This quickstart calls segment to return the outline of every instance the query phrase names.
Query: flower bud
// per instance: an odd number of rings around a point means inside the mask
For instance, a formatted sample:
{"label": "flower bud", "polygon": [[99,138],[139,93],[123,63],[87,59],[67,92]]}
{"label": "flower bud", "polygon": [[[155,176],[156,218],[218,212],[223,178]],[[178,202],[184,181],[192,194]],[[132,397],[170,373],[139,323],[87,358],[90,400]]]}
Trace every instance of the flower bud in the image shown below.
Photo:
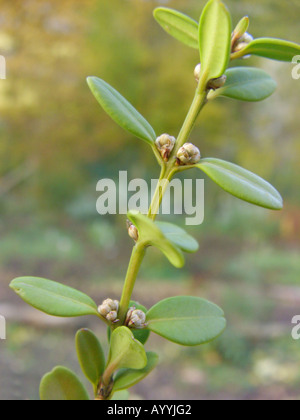
{"label": "flower bud", "polygon": [[106,319],[111,322],[113,322],[117,320],[117,311],[113,311],[109,312],[106,316]]}
{"label": "flower bud", "polygon": [[199,150],[197,147],[190,143],[185,143],[179,150],[177,154],[177,164],[180,165],[190,165],[198,163],[200,161],[201,155]]}
{"label": "flower bud", "polygon": [[244,33],[242,37],[239,40],[239,42],[243,42],[247,44],[248,44],[254,40],[253,36],[250,34],[246,32],[247,33]]}
{"label": "flower bud", "polygon": [[[253,37],[253,36],[246,32],[241,36],[233,47],[233,53],[236,53],[243,50],[244,49],[248,46],[248,44],[252,42],[254,38]],[[248,55],[246,56],[242,57],[244,58],[249,58],[250,56]]]}
{"label": "flower bud", "polygon": [[167,134],[164,134],[157,138],[155,143],[157,148],[160,152],[161,155],[163,159],[167,162],[174,147],[176,141],[175,137],[173,137]]}
{"label": "flower bud", "polygon": [[128,228],[128,233],[131,238],[136,242],[138,241],[139,235],[137,228],[131,223],[129,223]]}
{"label": "flower bud", "polygon": [[98,308],[98,310],[99,314],[106,318],[109,313],[113,311],[117,312],[119,307],[119,303],[117,300],[107,299],[102,302],[102,303]]}
{"label": "flower bud", "polygon": [[212,79],[208,82],[207,88],[209,89],[216,90],[224,86],[226,82],[227,78],[227,76],[225,75],[222,76],[218,78]]}
{"label": "flower bud", "polygon": [[201,65],[200,63],[195,67],[194,72],[194,76],[197,82],[199,82],[201,69]]}
{"label": "flower bud", "polygon": [[146,315],[142,310],[134,309],[135,310],[130,310],[131,312],[129,318],[128,316],[128,321],[127,323],[128,327],[135,328],[142,328],[145,326],[146,316]]}

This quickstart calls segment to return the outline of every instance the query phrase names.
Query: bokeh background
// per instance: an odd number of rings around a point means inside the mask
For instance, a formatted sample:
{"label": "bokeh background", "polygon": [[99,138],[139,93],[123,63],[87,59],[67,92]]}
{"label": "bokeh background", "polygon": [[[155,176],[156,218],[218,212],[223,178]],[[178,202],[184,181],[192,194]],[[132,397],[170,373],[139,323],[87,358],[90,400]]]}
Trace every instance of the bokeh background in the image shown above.
{"label": "bokeh background", "polygon": [[[197,19],[205,2],[200,0],[83,0],[0,0],[0,53],[7,59],[7,79],[0,82],[0,312],[7,320],[7,341],[0,341],[0,399],[38,399],[38,387],[41,376],[58,364],[65,365],[79,373],[74,346],[74,334],[79,327],[91,327],[105,343],[105,328],[92,318],[65,320],[47,317],[24,304],[7,286],[13,278],[25,275],[44,277],[70,285],[88,293],[99,303],[106,297],[119,298],[132,243],[127,235],[124,216],[101,217],[96,212],[96,182],[103,177],[117,179],[119,170],[129,170],[129,178],[141,177],[147,180],[157,177],[157,165],[146,144],[125,133],[104,114],[88,90],[85,79],[88,75],[97,75],[111,83],[141,111],[159,133],[167,132],[176,136],[192,99],[195,86],[193,70],[198,61],[197,51],[185,47],[164,33],[151,16],[155,6],[164,5],[179,9]],[[292,317],[300,313],[300,207],[300,173],[299,111],[300,81],[292,80],[290,64],[253,58],[239,64],[257,65],[268,71],[278,83],[278,91],[269,99],[256,105],[220,99],[206,108],[190,139],[201,148],[202,156],[214,156],[235,162],[259,174],[274,184],[284,197],[285,207],[282,212],[272,212],[249,205],[229,196],[206,179],[205,224],[188,229],[200,242],[200,253],[188,257],[184,270],[175,270],[156,250],[150,250],[143,265],[133,297],[149,307],[162,298],[179,294],[191,294],[212,300],[224,308],[228,321],[228,328],[221,338],[206,346],[185,349],[152,334],[146,348],[160,352],[160,367],[132,391],[133,398],[166,399],[300,399],[300,342],[291,339]],[[246,14],[251,18],[250,32],[255,36],[276,36],[300,42],[299,24],[300,2],[275,0],[227,0],[235,23]],[[182,224],[183,219],[170,219]]]}

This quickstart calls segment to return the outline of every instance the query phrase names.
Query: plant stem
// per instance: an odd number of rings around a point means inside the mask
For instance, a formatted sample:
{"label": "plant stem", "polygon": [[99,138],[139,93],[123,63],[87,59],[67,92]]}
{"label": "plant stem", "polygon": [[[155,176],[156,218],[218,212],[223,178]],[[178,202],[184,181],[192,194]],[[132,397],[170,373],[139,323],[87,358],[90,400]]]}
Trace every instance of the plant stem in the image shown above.
{"label": "plant stem", "polygon": [[118,315],[120,322],[115,326],[123,325],[125,320],[130,301],[134,286],[137,275],[146,251],[145,245],[137,243],[133,249],[131,257],[129,264],[127,273],[122,293]]}
{"label": "plant stem", "polygon": [[[176,165],[176,156],[178,151],[188,139],[194,126],[198,116],[204,106],[207,102],[207,95],[206,84],[203,76],[198,85],[194,99],[179,134],[173,151],[167,164],[161,164],[161,172],[158,184],[149,208],[148,217],[154,221],[159,210],[162,199],[170,181],[176,172],[180,170]],[[124,325],[131,297],[137,276],[143,259],[145,255],[146,249],[144,244],[137,242],[133,249],[124,285],[120,302],[119,313],[118,311],[119,322],[111,328],[115,328],[120,325]]]}

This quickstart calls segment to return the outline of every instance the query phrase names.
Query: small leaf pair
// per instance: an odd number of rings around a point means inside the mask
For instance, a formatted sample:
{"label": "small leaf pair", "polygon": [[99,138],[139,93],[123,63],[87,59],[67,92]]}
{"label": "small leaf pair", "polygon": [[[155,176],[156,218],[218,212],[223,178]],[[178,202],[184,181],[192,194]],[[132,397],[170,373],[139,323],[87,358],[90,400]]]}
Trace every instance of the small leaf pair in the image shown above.
{"label": "small leaf pair", "polygon": [[[79,362],[83,372],[89,381],[92,383],[96,399],[100,389],[103,374],[107,371],[113,376],[113,386],[108,398],[111,399],[116,392],[127,389],[133,386],[147,376],[154,368],[158,361],[158,356],[152,352],[146,353],[143,346],[139,341],[135,340],[130,330],[126,327],[120,327],[113,331],[111,338],[109,357],[106,365],[103,351],[100,343],[92,331],[86,329],[78,331],[76,338],[76,346]],[[41,381],[40,390],[40,394],[41,400],[89,400],[88,393],[75,373],[64,367],[57,367],[51,372],[45,375]]]}
{"label": "small leaf pair", "polygon": [[[207,3],[200,20],[200,26],[191,18],[175,10],[162,7],[155,9],[154,13],[154,17],[164,30],[172,36],[186,45],[195,49],[200,47],[200,51],[209,53],[209,45],[219,45],[212,43],[215,34],[217,34],[216,27],[219,27],[219,31],[223,32],[226,36],[223,40],[224,44],[227,45],[224,41],[228,42],[228,32],[226,28],[229,22],[227,13],[221,11],[222,3],[217,0],[211,0]],[[300,45],[289,41],[273,38],[257,38],[252,41],[242,50],[232,54],[231,59],[241,58],[246,55],[255,55],[274,60],[291,62],[293,57],[300,54]],[[201,54],[201,63],[205,58],[206,54]],[[218,18],[220,23],[223,21],[223,28],[218,23]],[[211,15],[212,19],[206,19]],[[222,62],[219,57],[217,60]],[[249,22],[247,22],[246,31]],[[204,25],[201,27],[201,22]],[[214,35],[209,37],[214,32]],[[219,41],[219,36],[216,41]],[[216,13],[218,9],[218,16]]]}
{"label": "small leaf pair", "polygon": [[155,223],[146,216],[134,211],[128,212],[128,217],[133,224],[135,225],[139,232],[139,242],[145,246],[155,246],[160,250],[175,267],[179,268],[184,265],[184,257],[182,251],[187,252],[196,252],[198,249],[198,244],[196,240],[189,235],[182,229],[172,224],[166,223]]}
{"label": "small leaf pair", "polygon": [[[41,400],[88,400],[90,399],[87,391],[75,373],[64,367],[56,367],[52,372],[48,373],[42,378],[40,386],[40,396]],[[97,396],[98,386],[105,367],[105,359],[101,344],[93,332],[87,329],[82,329],[76,335],[76,347],[79,363],[83,372],[92,385],[93,385],[94,395]]]}
{"label": "small leaf pair", "polygon": [[188,16],[174,10],[167,8],[157,8],[154,12],[154,17],[158,22],[169,34],[190,47],[200,50],[201,72],[200,77],[204,74],[206,84],[210,79],[222,76],[226,69],[230,58],[231,32],[231,18],[229,12],[222,2],[218,0],[210,0],[206,5],[201,15],[199,24]]}

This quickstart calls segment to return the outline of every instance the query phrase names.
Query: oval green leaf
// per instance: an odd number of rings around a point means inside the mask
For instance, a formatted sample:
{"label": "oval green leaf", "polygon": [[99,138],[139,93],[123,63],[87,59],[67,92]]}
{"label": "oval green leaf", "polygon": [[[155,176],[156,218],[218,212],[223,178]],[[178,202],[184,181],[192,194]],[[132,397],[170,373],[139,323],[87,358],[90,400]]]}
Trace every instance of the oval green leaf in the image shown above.
{"label": "oval green leaf", "polygon": [[64,367],[56,367],[53,371],[45,375],[42,379],[40,386],[40,399],[43,401],[84,401],[89,400],[89,396],[86,390],[81,382],[78,378],[75,373],[68,369]]}
{"label": "oval green leaf", "polygon": [[175,343],[187,346],[191,346],[203,344],[211,341],[219,336],[224,330],[226,326],[226,322],[223,311],[219,307],[212,303],[197,297],[179,296],[166,299],[158,303],[149,310],[147,314],[147,318],[148,328],[155,333]]}
{"label": "oval green leaf", "polygon": [[[279,39],[273,38],[258,38],[249,43],[248,46],[239,53],[235,53],[240,56],[249,55],[254,55],[280,61],[291,62],[295,56],[300,54],[300,45],[295,43]],[[231,58],[235,58],[234,54]]]}
{"label": "oval green leaf", "polygon": [[230,60],[231,42],[231,37],[232,27],[230,14],[225,5],[220,0],[210,0],[205,7],[200,18],[199,31],[199,42],[200,52],[201,70],[200,79],[204,73],[207,81],[211,79],[221,77],[224,73]]}
{"label": "oval green leaf", "polygon": [[152,145],[156,138],[155,132],[151,126],[139,112],[119,93],[111,86],[100,78],[94,77],[88,77],[87,82],[96,99],[108,115],[121,127],[137,137]]}
{"label": "oval green leaf", "polygon": [[142,380],[154,369],[158,362],[158,355],[153,352],[147,352],[147,364],[144,368],[139,370],[129,369],[122,369],[117,372],[114,381],[113,391],[118,391],[122,390],[127,389],[135,385]]}
{"label": "oval green leaf", "polygon": [[25,302],[39,310],[49,315],[60,317],[76,317],[88,315],[94,315],[99,316],[96,303],[92,299],[82,292],[56,282],[40,278],[30,277],[22,277],[16,279],[11,282],[10,286]]}
{"label": "oval green leaf", "polygon": [[183,251],[189,253],[193,253],[198,251],[199,247],[199,243],[182,228],[170,223],[164,222],[156,222],[156,224],[163,233],[168,240]]}
{"label": "oval green leaf", "polygon": [[199,48],[198,37],[198,23],[194,20],[186,15],[172,9],[163,7],[159,7],[154,10],[154,17],[156,20],[166,32],[184,44],[192,48],[197,49]]}
{"label": "oval green leaf", "polygon": [[179,268],[183,267],[184,263],[184,257],[180,249],[171,242],[167,238],[155,223],[146,216],[138,212],[134,211],[131,211],[128,213],[128,217],[137,228],[139,232],[139,242],[143,243],[146,246],[150,245],[158,248],[167,258],[175,267]]}
{"label": "oval green leaf", "polygon": [[122,368],[138,369],[142,369],[146,366],[147,362],[147,357],[143,345],[139,341],[135,339],[131,331],[127,327],[123,326],[117,328],[113,331],[111,335],[110,346],[110,350],[108,362],[108,366],[112,368],[111,370],[115,371]]}
{"label": "oval green leaf", "polygon": [[266,181],[251,172],[232,163],[217,159],[211,158],[202,159],[196,166],[209,176],[210,178],[222,188],[234,196],[245,201],[262,207],[274,210],[280,210],[283,206],[282,198],[276,189]]}
{"label": "oval green leaf", "polygon": [[99,382],[104,370],[105,366],[105,359],[103,350],[101,345],[97,338],[92,331],[86,329],[82,329],[77,332],[76,337],[76,347],[79,363],[83,372],[89,381],[93,384],[95,392],[96,392]]}
{"label": "oval green leaf", "polygon": [[252,102],[261,101],[272,95],[275,91],[277,86],[276,82],[264,71],[260,69],[249,67],[238,67],[229,69],[224,73],[227,77],[226,84],[221,88],[211,92],[208,97],[212,99],[219,96],[223,96],[234,99]]}

